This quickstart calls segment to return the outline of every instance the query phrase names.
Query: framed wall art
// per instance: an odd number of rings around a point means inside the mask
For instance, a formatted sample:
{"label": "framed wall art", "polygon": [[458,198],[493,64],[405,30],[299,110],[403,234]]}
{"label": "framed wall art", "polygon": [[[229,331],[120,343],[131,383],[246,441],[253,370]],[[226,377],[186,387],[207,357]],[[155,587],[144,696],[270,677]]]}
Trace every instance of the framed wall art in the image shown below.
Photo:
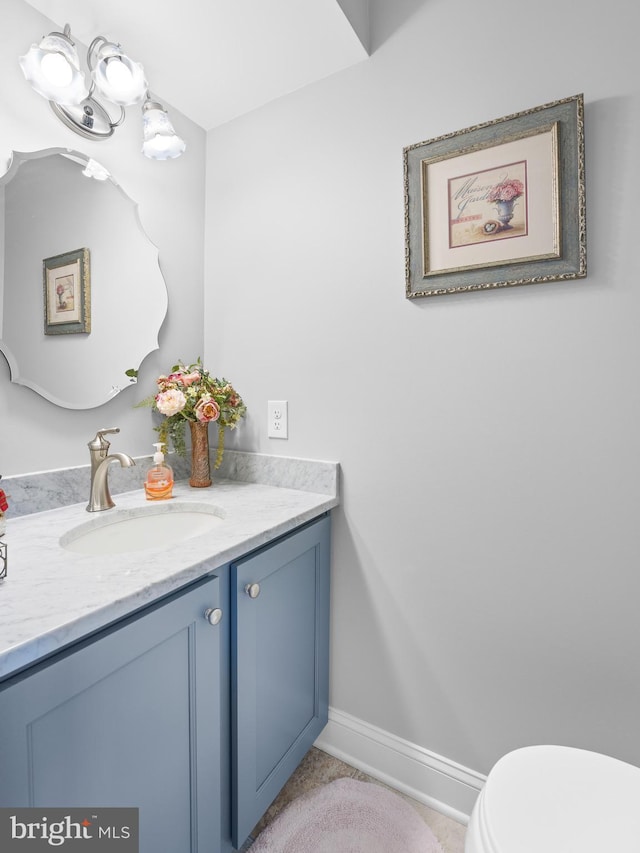
{"label": "framed wall art", "polygon": [[83,333],[88,334],[91,330],[90,289],[90,255],[88,247],[44,259],[43,264],[44,308],[44,335],[53,335]]}
{"label": "framed wall art", "polygon": [[406,296],[412,298],[586,277],[586,224],[583,95],[574,96],[404,148]]}

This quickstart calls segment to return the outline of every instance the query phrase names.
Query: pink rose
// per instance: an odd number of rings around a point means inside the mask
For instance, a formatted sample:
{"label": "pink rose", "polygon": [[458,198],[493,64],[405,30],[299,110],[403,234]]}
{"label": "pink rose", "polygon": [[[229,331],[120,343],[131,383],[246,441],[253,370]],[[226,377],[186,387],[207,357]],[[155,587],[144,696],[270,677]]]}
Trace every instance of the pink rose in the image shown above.
{"label": "pink rose", "polygon": [[167,377],[166,381],[185,386],[189,386],[201,379],[201,374],[196,371],[188,374],[178,371],[179,372],[172,373]]}
{"label": "pink rose", "polygon": [[197,370],[189,374],[182,375],[181,380],[185,386],[189,386],[196,382],[200,381],[201,375]]}
{"label": "pink rose", "polygon": [[194,410],[197,419],[201,422],[207,422],[216,421],[220,416],[220,409],[215,400],[203,398],[199,401]]}
{"label": "pink rose", "polygon": [[519,197],[524,193],[524,185],[519,179],[509,179],[493,186],[488,195],[488,201],[492,202],[499,201],[510,201]]}

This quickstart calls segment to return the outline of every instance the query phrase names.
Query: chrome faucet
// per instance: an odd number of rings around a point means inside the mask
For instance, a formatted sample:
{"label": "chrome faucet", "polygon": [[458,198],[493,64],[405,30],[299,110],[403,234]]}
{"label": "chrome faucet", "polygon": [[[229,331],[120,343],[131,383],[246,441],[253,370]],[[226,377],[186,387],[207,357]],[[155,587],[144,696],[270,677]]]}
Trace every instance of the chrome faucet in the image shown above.
{"label": "chrome faucet", "polygon": [[120,453],[108,454],[110,442],[103,437],[107,434],[115,434],[120,432],[119,428],[99,429],[93,440],[88,443],[91,461],[91,480],[89,502],[86,508],[87,512],[95,512],[109,509],[115,506],[109,491],[108,480],[108,466],[113,461],[119,461],[122,467],[130,467],[136,464],[128,454]]}

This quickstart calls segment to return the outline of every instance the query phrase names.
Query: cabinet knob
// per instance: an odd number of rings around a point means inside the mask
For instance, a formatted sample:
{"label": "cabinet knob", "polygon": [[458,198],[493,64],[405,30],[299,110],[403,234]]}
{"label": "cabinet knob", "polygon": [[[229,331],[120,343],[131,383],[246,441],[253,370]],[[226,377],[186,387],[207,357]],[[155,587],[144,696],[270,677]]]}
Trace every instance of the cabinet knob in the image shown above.
{"label": "cabinet knob", "polygon": [[260,585],[257,583],[250,583],[245,586],[245,592],[250,598],[254,599],[258,597],[260,593]]}
{"label": "cabinet knob", "polygon": [[213,626],[217,625],[221,621],[223,613],[220,608],[211,609],[211,608],[205,611],[204,615],[208,622]]}

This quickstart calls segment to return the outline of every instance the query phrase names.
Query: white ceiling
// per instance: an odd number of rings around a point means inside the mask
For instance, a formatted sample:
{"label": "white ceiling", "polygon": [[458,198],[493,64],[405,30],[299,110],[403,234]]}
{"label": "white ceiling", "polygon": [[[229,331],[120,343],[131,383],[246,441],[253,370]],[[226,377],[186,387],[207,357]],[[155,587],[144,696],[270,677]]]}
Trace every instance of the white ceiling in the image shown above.
{"label": "white ceiling", "polygon": [[[159,100],[176,108],[207,130],[256,108],[272,100],[365,59],[368,54],[342,8],[347,10],[366,45],[366,0],[155,0],[25,0],[33,7],[50,19],[61,29],[69,22],[73,38],[87,46],[97,34],[118,42],[131,57],[143,64],[151,93]],[[34,33],[34,43],[46,33]]]}

